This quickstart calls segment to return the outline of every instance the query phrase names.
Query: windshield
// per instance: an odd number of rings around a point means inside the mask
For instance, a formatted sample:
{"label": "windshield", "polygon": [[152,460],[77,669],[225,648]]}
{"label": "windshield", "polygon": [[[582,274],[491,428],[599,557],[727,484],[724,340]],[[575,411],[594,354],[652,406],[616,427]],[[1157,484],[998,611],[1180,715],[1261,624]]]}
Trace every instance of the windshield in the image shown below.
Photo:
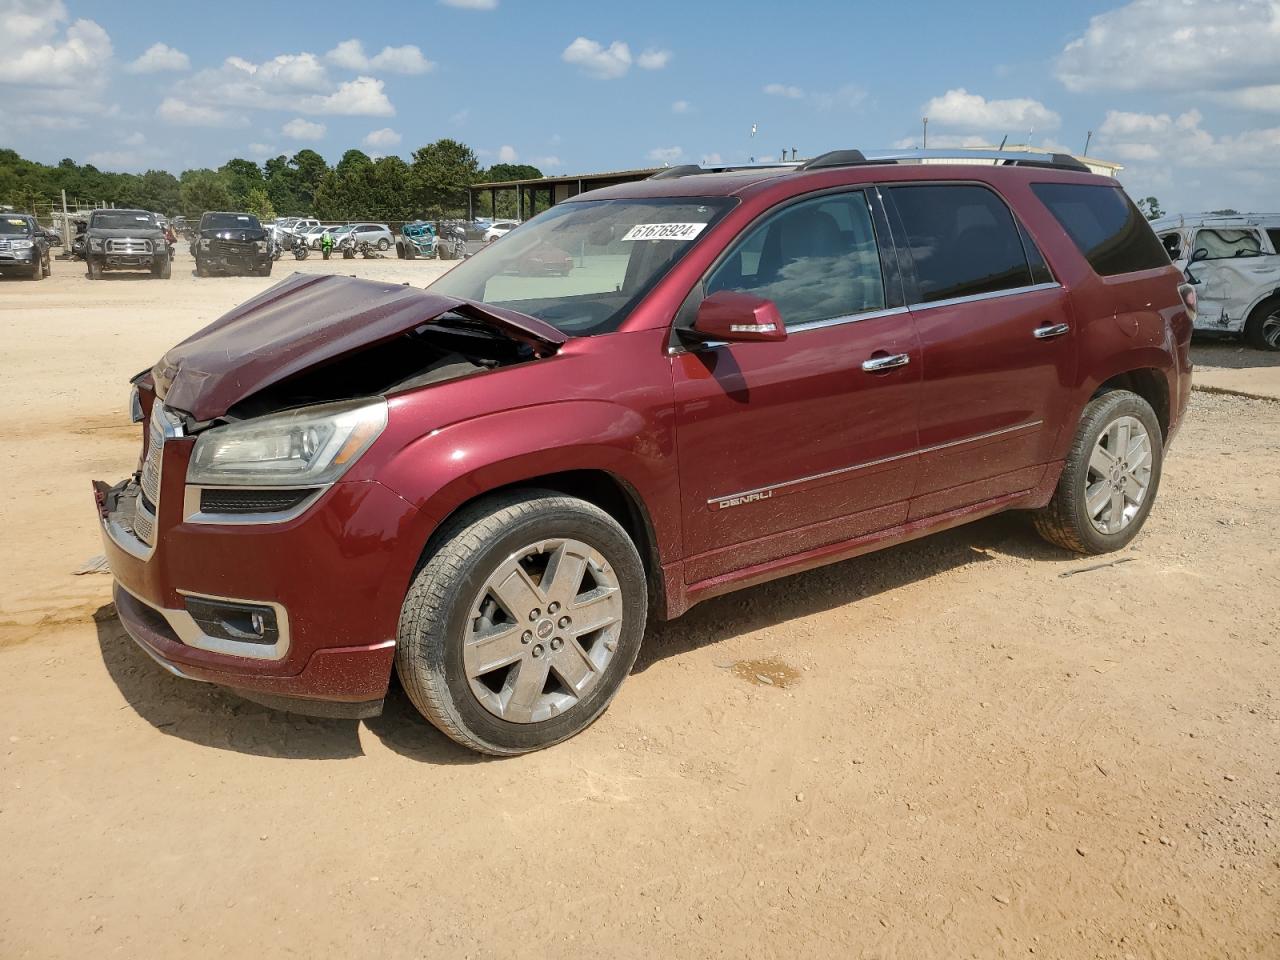
{"label": "windshield", "polygon": [[202,224],[202,229],[209,230],[234,230],[261,229],[257,217],[247,214],[221,213],[207,214]]}
{"label": "windshield", "polygon": [[436,293],[505,307],[539,318],[567,334],[578,336],[611,332],[708,227],[724,215],[736,201],[719,197],[581,201],[560,204],[519,227],[478,255],[459,264],[429,287]]}
{"label": "windshield", "polygon": [[155,217],[149,213],[121,211],[99,211],[92,214],[90,228],[115,229],[146,228],[156,229]]}
{"label": "windshield", "polygon": [[18,236],[22,237],[29,236],[31,232],[31,228],[30,221],[20,217],[7,217],[0,220],[0,236]]}

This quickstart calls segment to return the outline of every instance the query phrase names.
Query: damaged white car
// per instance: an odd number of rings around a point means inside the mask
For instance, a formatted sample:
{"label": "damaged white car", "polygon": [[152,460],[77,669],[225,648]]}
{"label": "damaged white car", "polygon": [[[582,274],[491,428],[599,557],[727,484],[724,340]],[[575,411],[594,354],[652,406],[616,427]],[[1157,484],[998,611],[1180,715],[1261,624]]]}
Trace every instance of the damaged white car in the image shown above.
{"label": "damaged white car", "polygon": [[1187,215],[1164,217],[1151,223],[1170,257],[1196,287],[1198,298],[1197,330],[1242,334],[1246,342],[1259,349],[1280,350],[1280,214],[1252,214],[1231,216]]}

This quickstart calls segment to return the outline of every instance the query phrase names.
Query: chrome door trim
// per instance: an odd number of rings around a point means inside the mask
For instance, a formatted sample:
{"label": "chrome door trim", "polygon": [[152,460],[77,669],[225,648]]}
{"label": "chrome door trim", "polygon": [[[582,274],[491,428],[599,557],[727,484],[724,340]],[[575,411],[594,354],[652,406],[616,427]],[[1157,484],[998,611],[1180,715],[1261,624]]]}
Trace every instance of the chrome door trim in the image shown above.
{"label": "chrome door trim", "polygon": [[1062,288],[1061,284],[1057,282],[1046,282],[1002,290],[929,302],[921,302],[910,304],[910,309],[914,312],[920,312],[931,309],[956,305],[979,302],[1045,290]]}
{"label": "chrome door trim", "polygon": [[841,316],[820,320],[809,321],[786,328],[788,335],[861,321],[905,314],[909,312],[907,307],[888,308]]}
{"label": "chrome door trim", "polygon": [[905,459],[1038,427],[1043,424],[1043,420],[1036,420],[926,447],[816,474],[784,481],[728,495],[707,499],[707,505],[716,509],[724,509],[746,503],[769,499],[776,491],[790,487]]}
{"label": "chrome door trim", "polygon": [[910,355],[905,353],[870,358],[862,362],[861,368],[864,372],[873,373],[883,372],[899,368],[908,365],[910,361]]}
{"label": "chrome door trim", "polygon": [[1037,339],[1052,339],[1067,334],[1071,328],[1068,323],[1058,323],[1055,324],[1037,327],[1033,330],[1033,336]]}

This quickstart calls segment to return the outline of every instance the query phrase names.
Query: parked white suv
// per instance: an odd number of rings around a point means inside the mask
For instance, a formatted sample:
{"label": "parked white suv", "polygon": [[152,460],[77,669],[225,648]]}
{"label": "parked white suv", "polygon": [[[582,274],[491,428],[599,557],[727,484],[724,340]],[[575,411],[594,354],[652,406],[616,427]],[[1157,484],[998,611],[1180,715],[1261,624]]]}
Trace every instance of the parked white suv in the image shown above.
{"label": "parked white suv", "polygon": [[1170,257],[1196,285],[1198,308],[1195,329],[1240,334],[1251,346],[1267,350],[1280,350],[1280,214],[1254,214],[1230,216],[1190,215],[1168,216],[1151,223]]}

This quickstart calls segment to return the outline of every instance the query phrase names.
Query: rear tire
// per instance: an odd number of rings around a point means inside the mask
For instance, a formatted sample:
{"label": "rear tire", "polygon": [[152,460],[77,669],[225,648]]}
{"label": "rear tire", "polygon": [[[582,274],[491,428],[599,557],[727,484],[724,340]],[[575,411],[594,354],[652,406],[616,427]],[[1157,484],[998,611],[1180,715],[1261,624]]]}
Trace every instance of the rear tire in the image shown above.
{"label": "rear tire", "polygon": [[1244,339],[1251,346],[1257,349],[1269,351],[1280,351],[1280,296],[1273,296],[1259,304],[1249,315],[1244,330]]}
{"label": "rear tire", "polygon": [[382,237],[377,242],[376,246],[379,251],[384,252],[389,248],[390,244],[386,237]]}
{"label": "rear tire", "polygon": [[102,280],[103,272],[101,265],[95,260],[91,258],[87,260],[87,277],[91,280]]}
{"label": "rear tire", "polygon": [[511,755],[540,749],[562,741],[585,729],[606,709],[634,663],[643,636],[647,607],[647,586],[640,558],[632,541],[614,519],[591,503],[545,490],[525,490],[487,498],[461,511],[442,528],[430,555],[415,577],[402,607],[396,653],[397,670],[407,694],[422,715],[454,741],[484,754]]}
{"label": "rear tire", "polygon": [[1051,502],[1032,514],[1037,532],[1051,543],[1080,554],[1100,554],[1121,549],[1137,536],[1153,506],[1162,473],[1163,438],[1159,422],[1150,405],[1136,393],[1117,389],[1096,397],[1086,406]]}

